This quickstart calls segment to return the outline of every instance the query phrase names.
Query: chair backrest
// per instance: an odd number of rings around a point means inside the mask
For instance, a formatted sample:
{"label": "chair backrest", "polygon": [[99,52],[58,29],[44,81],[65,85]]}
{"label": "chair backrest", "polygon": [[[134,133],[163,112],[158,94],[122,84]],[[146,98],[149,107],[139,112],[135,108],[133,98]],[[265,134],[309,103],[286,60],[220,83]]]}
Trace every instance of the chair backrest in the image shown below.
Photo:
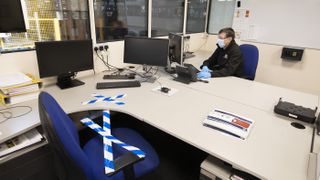
{"label": "chair backrest", "polygon": [[92,179],[92,171],[87,158],[80,146],[80,142],[77,130],[71,119],[69,117],[63,110],[53,97],[49,94],[45,92],[41,92],[39,96],[39,109],[41,124],[47,139],[49,141],[49,145],[53,151],[55,156],[55,163],[57,168],[57,172],[60,179]]}
{"label": "chair backrest", "polygon": [[243,67],[244,69],[244,73],[247,78],[251,80],[254,80],[255,78],[256,71],[258,63],[259,57],[259,51],[257,47],[253,45],[247,44],[243,44],[239,46],[241,47],[240,48],[244,58],[244,63]]}

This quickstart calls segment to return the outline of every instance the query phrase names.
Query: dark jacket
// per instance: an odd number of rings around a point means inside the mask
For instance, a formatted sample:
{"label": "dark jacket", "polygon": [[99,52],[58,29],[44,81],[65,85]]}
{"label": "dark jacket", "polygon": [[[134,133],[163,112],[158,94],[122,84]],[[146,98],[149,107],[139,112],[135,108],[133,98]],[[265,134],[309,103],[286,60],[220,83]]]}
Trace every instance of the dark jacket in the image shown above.
{"label": "dark jacket", "polygon": [[243,69],[243,57],[239,47],[235,41],[233,40],[225,49],[218,47],[213,54],[209,59],[203,62],[203,66],[207,66],[208,68],[212,70],[211,75],[211,77],[218,77],[233,76],[242,77],[244,76]]}

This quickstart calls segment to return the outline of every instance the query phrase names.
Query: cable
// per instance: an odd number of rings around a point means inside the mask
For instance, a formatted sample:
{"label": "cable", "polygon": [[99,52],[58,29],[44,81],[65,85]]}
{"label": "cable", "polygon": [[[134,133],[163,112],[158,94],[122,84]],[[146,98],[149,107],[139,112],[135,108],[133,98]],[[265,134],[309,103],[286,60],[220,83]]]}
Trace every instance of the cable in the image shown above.
{"label": "cable", "polygon": [[[148,82],[151,78],[155,77],[159,70],[159,67],[157,67],[155,72],[154,72],[149,76],[145,77],[146,79],[140,82]],[[159,74],[159,77],[156,77],[155,80],[156,81],[161,77]],[[154,68],[152,67],[148,70],[150,71]]]}
{"label": "cable", "polygon": [[[151,66],[149,70],[148,70],[143,74],[141,74],[134,70],[132,70],[128,68],[119,68],[110,64],[109,65],[108,58],[108,54],[107,57],[107,63],[104,59],[104,56],[102,55],[100,56],[98,52],[99,50],[100,49],[96,47],[94,50],[97,56],[104,64],[108,69],[108,71],[115,70],[117,70],[111,74],[116,74],[116,73],[120,74],[122,72],[126,70],[132,72],[136,75],[140,76],[140,77],[145,79],[146,77],[148,81],[154,74],[150,75],[152,76],[150,77],[146,75],[154,68],[152,67]],[[123,71],[121,71],[118,69],[123,69]],[[157,69],[156,74],[158,70],[159,69]]]}
{"label": "cable", "polygon": [[[12,113],[10,112],[0,112],[0,113],[4,118],[4,120],[0,122],[0,123],[6,121],[12,117]],[[6,114],[9,114],[9,116],[6,116]]]}
{"label": "cable", "polygon": [[[10,119],[18,118],[26,115],[30,113],[31,111],[32,113],[32,107],[28,106],[13,106],[15,107],[3,108],[5,109],[0,109],[0,115],[5,119],[1,121],[0,120],[0,124]],[[14,113],[13,113],[8,110],[17,109],[19,108],[26,108],[27,110],[26,112],[19,115],[14,116]],[[9,116],[6,116],[6,114],[8,115],[9,113]]]}
{"label": "cable", "polygon": [[161,76],[160,74],[159,76],[156,80],[156,82],[160,85],[161,89],[163,87],[161,82],[159,80]]}
{"label": "cable", "polygon": [[99,49],[95,48],[94,50],[98,58],[102,61],[104,65],[108,68],[107,71],[110,71],[114,70],[119,71],[119,68],[117,68],[113,66],[108,63],[108,54],[107,57],[107,63],[104,59],[104,56],[102,55],[100,56],[98,52]]}

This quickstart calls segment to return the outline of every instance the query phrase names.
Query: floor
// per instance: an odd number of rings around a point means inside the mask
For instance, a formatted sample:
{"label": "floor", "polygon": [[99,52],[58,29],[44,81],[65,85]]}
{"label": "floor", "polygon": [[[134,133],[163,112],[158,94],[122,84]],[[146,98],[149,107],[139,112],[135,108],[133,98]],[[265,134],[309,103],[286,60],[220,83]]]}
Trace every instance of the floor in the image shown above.
{"label": "floor", "polygon": [[200,165],[203,160],[207,157],[206,153],[176,138],[161,131],[138,120],[130,116],[116,113],[117,114],[112,114],[111,121],[112,127],[128,127],[132,128],[136,130],[147,139],[150,144],[154,147],[158,154],[160,158],[160,164],[158,168],[153,172],[139,179],[142,180],[199,180],[200,169]]}

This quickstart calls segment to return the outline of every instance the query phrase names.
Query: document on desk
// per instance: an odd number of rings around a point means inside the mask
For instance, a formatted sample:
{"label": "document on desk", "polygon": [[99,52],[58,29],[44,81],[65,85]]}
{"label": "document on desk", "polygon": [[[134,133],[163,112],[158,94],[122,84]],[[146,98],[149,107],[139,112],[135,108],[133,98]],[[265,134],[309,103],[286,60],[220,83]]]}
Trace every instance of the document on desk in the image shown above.
{"label": "document on desk", "polygon": [[214,110],[210,112],[206,119],[204,120],[203,125],[233,136],[243,140],[247,139],[252,128],[254,123],[254,121],[250,119],[237,115],[232,113],[217,109],[214,109]]}
{"label": "document on desk", "polygon": [[9,140],[1,144],[0,145],[0,157],[2,157],[9,154],[21,149],[39,142],[42,141],[43,137],[36,129],[34,129],[32,130],[19,136]]}
{"label": "document on desk", "polygon": [[25,83],[32,82],[32,79],[26,75],[22,73],[18,72],[18,73],[2,75],[0,77],[0,88],[3,88],[17,85]]}

